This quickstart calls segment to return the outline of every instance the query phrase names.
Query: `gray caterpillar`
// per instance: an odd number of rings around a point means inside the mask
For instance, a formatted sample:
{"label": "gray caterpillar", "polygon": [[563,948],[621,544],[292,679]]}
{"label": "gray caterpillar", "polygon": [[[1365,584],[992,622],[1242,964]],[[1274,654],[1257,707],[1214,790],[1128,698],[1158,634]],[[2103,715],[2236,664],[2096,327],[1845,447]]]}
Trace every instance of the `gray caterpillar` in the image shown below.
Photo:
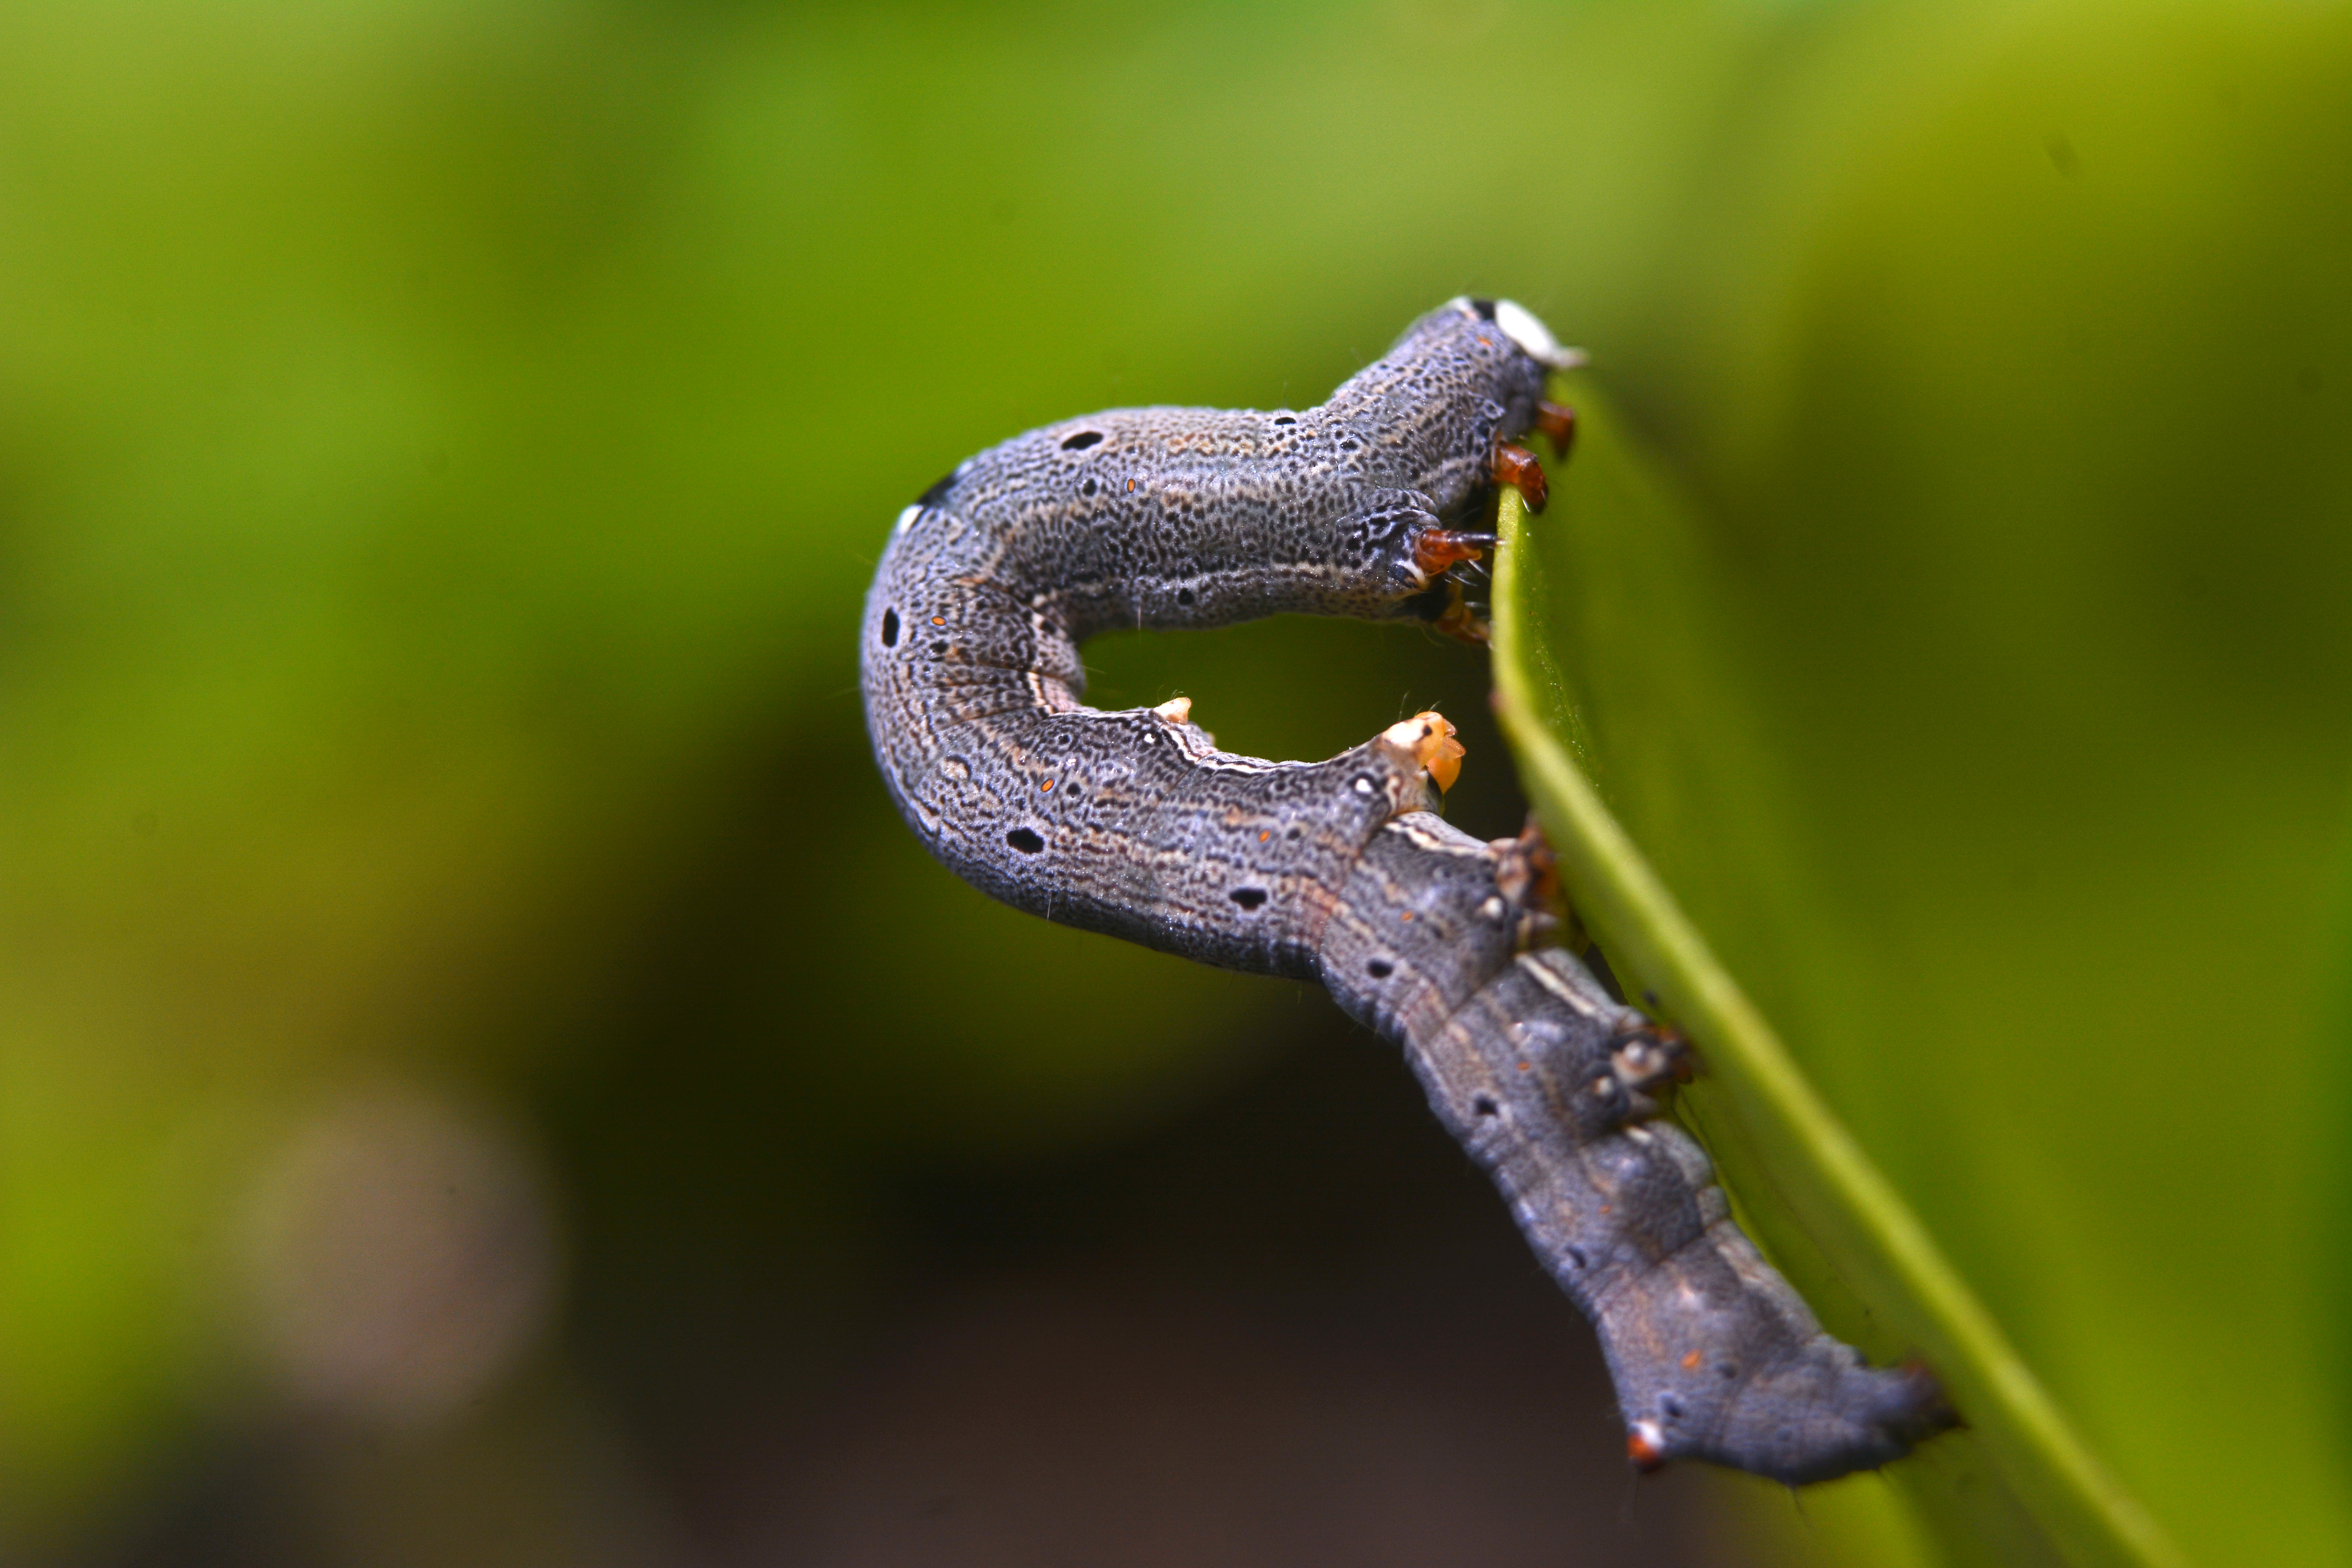
{"label": "gray caterpillar", "polygon": [[866,603],[860,650],[868,726],[882,773],[908,823],[947,867],[995,898],[1035,914],[1234,969],[1321,981],[1347,1012],[1402,1047],[1444,1124],[1492,1175],[1539,1258],[1599,1330],[1638,1466],[1701,1458],[1797,1485],[1886,1463],[1954,1421],[1933,1379],[1919,1368],[1875,1369],[1829,1334],[1732,1222],[1704,1152],[1660,1108],[1690,1065],[1680,1041],[1610,996],[1575,956],[1554,942],[1548,853],[1538,835],[1481,843],[1434,814],[1460,752],[1444,720],[1423,713],[1326,763],[1267,762],[1220,752],[1183,700],[1114,713],[1084,707],[1078,644],[1109,626],[1209,626],[1285,611],[1425,619],[1475,636],[1451,571],[1496,542],[1458,527],[1507,481],[1542,506],[1542,470],[1515,438],[1537,427],[1565,443],[1570,416],[1543,400],[1547,372],[1576,363],[1535,317],[1509,301],[1456,300],[1416,321],[1386,356],[1306,412],[1123,409],[1034,430],[964,462],[900,514]]}

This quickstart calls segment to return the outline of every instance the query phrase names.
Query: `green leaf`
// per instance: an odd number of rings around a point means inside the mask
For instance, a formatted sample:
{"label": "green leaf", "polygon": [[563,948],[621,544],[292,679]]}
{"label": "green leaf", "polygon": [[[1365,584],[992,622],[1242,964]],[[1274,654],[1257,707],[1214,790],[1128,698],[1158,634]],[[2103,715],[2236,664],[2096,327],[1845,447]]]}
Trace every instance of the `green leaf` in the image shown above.
{"label": "green leaf", "polygon": [[1574,387],[1587,430],[1498,584],[1499,676],[1528,782],[1562,842],[1571,889],[1612,959],[1693,1030],[1713,1071],[1688,1100],[1745,1219],[1834,1331],[1878,1357],[1925,1356],[1973,1424],[1843,1496],[1890,1493],[1916,1505],[1922,1533],[1953,1558],[2149,1561],[2141,1511],[2200,1563],[2352,1558],[2352,1463],[2345,1392],[2341,875],[2352,774],[2352,215],[2340,174],[2352,153],[2352,16],[2338,8],[2082,4],[2017,9],[1821,8],[1759,72],[1692,194],[1640,329],[1591,325],[1610,382]]}
{"label": "green leaf", "polygon": [[[1517,490],[1505,490],[1493,616],[1498,710],[1531,795],[1559,853],[1560,874],[1576,909],[1620,972],[1696,1038],[1741,1133],[1764,1153],[1781,1201],[1921,1348],[2035,1519],[2074,1561],[2156,1565],[2186,1561],[2091,1451],[1916,1216],[1813,1089],[1765,1018],[1727,973],[1570,756],[1590,744],[1558,652],[1544,636],[1548,595],[1541,556],[1529,548],[1528,514]],[[1585,454],[1558,494],[1570,526],[1656,527],[1674,501],[1629,448],[1607,406],[1589,385],[1579,389]]]}

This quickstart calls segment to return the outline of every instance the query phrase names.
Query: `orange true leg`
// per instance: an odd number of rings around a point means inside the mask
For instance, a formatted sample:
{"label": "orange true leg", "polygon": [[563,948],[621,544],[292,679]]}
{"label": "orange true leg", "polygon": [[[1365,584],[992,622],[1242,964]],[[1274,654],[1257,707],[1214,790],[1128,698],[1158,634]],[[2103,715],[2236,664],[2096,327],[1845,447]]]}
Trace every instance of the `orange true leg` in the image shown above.
{"label": "orange true leg", "polygon": [[1431,624],[1435,631],[1453,639],[1473,646],[1486,647],[1490,641],[1489,626],[1473,612],[1464,597],[1459,583],[1449,579],[1447,584],[1449,595],[1446,609]]}
{"label": "orange true leg", "polygon": [[1507,443],[1497,447],[1493,460],[1492,476],[1496,483],[1511,485],[1518,489],[1531,511],[1541,513],[1548,502],[1548,481],[1539,462],[1533,453],[1522,447]]}
{"label": "orange true leg", "polygon": [[1565,459],[1573,443],[1576,428],[1576,414],[1572,408],[1543,400],[1537,406],[1535,427],[1547,437],[1552,445],[1556,458]]}
{"label": "orange true leg", "polygon": [[1484,551],[1497,543],[1496,535],[1433,528],[1422,531],[1413,540],[1414,563],[1425,576],[1434,578],[1459,563],[1479,560]]}

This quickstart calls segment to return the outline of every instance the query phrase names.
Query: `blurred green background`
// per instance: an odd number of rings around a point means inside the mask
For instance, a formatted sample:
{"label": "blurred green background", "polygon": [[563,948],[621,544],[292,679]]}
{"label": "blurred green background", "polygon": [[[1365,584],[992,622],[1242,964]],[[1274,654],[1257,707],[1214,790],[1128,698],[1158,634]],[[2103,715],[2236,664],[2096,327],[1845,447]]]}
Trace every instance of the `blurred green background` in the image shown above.
{"label": "blurred green background", "polygon": [[[1645,850],[2108,1461],[2200,1562],[2330,1562],[2352,1557],[2352,11],[2338,4],[1442,4],[1133,8],[349,0],[335,5],[158,2],[0,9],[0,1559],[68,1563],[1914,1561],[1969,1549],[1869,1477],[1802,1498],[1700,1472],[1631,1486],[1591,1343],[1385,1049],[1304,988],[1214,973],[999,910],[921,856],[873,776],[856,694],[855,616],[890,518],[961,456],[1046,419],[1120,403],[1309,404],[1454,292],[1509,294],[1580,343],[1685,502],[1671,532],[1561,521],[1559,632],[1586,681],[1588,761]],[[1488,833],[1518,820],[1479,659],[1410,629],[1286,624],[1091,646],[1103,705],[1189,695],[1224,744],[1272,756],[1322,756],[1434,700],[1473,745],[1454,818]]]}

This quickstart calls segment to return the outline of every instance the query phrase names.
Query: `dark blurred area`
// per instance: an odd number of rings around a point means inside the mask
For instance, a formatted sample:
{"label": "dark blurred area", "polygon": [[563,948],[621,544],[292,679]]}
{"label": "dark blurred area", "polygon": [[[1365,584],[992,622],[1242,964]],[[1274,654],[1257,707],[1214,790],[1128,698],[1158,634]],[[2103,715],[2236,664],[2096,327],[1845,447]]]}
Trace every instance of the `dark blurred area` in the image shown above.
{"label": "dark blurred area", "polygon": [[[306,1412],[264,1421],[161,1493],[137,1527],[94,1559],[111,1563],[377,1562],[1068,1563],[1558,1561],[1597,1541],[1655,1562],[1711,1561],[1705,1476],[1634,1484],[1591,1335],[1528,1255],[1489,1186],[1435,1125],[1402,1061],[1308,986],[1207,976],[1219,1026],[1183,1060],[1131,1067],[1088,1126],[1022,1125],[1016,1089],[943,1082],[930,1035],[1052,1026],[1115,1055],[1153,1026],[1121,1020],[1192,1005],[1202,977],[1177,960],[1141,954],[1092,1029],[1058,1009],[958,1025],[952,1002],[922,994],[955,976],[898,977],[875,932],[825,932],[801,907],[812,889],[841,887],[903,834],[877,781],[850,773],[816,841],[788,810],[808,733],[742,774],[729,836],[633,925],[610,1005],[581,1036],[584,1052],[514,1083],[544,1169],[561,1173],[571,1250],[567,1306],[496,1392],[412,1424],[402,1412]],[[1339,628],[1318,677],[1346,688],[1393,680],[1402,708],[1444,703],[1484,757],[1500,759],[1477,658],[1412,629]],[[1096,693],[1105,702],[1150,701],[1163,666],[1303,668],[1291,627],[1214,638],[1121,639],[1104,648]],[[1124,948],[1050,930],[1012,989],[1050,991]],[[1524,814],[1506,769],[1492,765],[1448,803],[1454,818],[1501,834]],[[971,904],[980,930],[1003,918],[913,853],[898,857],[900,885]],[[858,756],[862,719],[848,696],[818,706],[819,754]]]}
{"label": "dark blurred area", "polygon": [[[1971,1562],[1898,1475],[1790,1494],[1711,1472],[1633,1480],[1592,1342],[1387,1048],[1306,988],[1211,972],[997,909],[922,856],[874,776],[855,686],[857,604],[898,508],[968,453],[1045,421],[1125,403],[1310,404],[1454,293],[1513,296],[1580,343],[1692,503],[1684,530],[1629,542],[1555,519],[1596,776],[1746,984],[2116,1468],[2204,1561],[2324,1559],[2352,1539],[2344,1051],[2347,643],[2351,25],[2341,5],[1763,3],[820,7],[602,0],[114,0],[0,11],[0,1562],[68,1564]],[[1523,818],[1479,656],[1414,628],[1286,622],[1088,647],[1096,703],[1186,696],[1227,747],[1322,757],[1434,704],[1470,744],[1452,817],[1497,836]],[[1977,1472],[1932,1450],[1913,1467],[1965,1493]]]}
{"label": "dark blurred area", "polygon": [[[118,1563],[337,1560],[367,1535],[366,1560],[683,1561],[722,1563],[1420,1563],[1469,1554],[1507,1563],[1571,1560],[1595,1547],[1659,1562],[1707,1561],[1706,1478],[1683,1474],[1634,1487],[1599,1360],[1478,1178],[1432,1128],[1412,1086],[1318,997],[1306,997],[1276,1061],[1198,1107],[1093,1154],[976,1163],[934,1159],[864,1182],[856,1276],[814,1279],[792,1233],[739,1221],[725,1267],[708,1240],[656,1226],[582,1225],[598,1268],[579,1279],[564,1359],[586,1390],[527,1389],[551,1454],[495,1446],[526,1418],[393,1450],[314,1426],[270,1432],[227,1458],[160,1510]],[[685,1205],[684,1178],[712,1164],[681,1140],[652,1147],[677,1159],[653,1178]],[[576,1425],[592,1413],[612,1428],[583,1444]],[[545,1539],[516,1541],[519,1505]]]}

